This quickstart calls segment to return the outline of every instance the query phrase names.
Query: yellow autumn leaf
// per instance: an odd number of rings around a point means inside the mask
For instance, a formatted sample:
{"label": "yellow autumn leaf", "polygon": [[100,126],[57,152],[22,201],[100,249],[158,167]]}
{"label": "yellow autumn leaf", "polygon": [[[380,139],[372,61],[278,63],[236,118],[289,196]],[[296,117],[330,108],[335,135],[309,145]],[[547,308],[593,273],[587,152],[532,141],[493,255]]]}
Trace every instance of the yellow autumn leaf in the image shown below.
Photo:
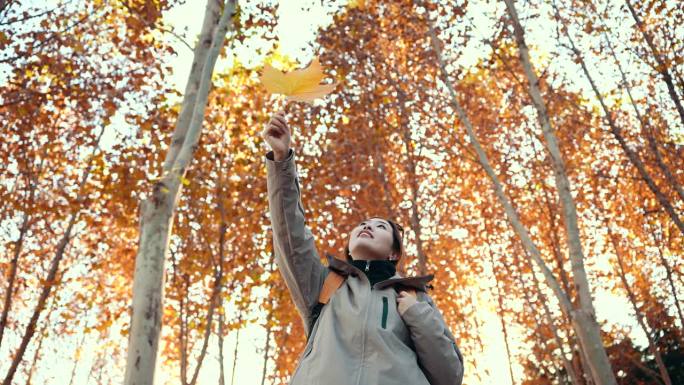
{"label": "yellow autumn leaf", "polygon": [[287,100],[301,101],[311,103],[316,99],[324,96],[333,91],[337,84],[337,82],[330,84],[320,84],[324,74],[320,65],[318,58],[314,58],[308,67],[285,73],[274,68],[266,62],[260,79],[266,90],[271,93],[284,94]]}
{"label": "yellow autumn leaf", "polygon": [[351,0],[350,2],[349,0],[348,7],[351,9],[358,8],[362,10],[366,8],[366,1],[364,0]]}
{"label": "yellow autumn leaf", "polygon": [[181,175],[180,177],[179,175],[180,180],[182,183],[183,184],[187,186],[191,183],[190,182],[188,179]]}

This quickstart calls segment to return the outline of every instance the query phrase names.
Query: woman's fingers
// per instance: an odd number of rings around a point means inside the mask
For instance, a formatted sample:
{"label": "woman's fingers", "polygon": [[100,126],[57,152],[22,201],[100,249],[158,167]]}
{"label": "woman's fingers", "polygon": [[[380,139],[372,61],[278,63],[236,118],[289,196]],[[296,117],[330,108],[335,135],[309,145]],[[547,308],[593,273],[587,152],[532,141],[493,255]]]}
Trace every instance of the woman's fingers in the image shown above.
{"label": "woman's fingers", "polygon": [[277,138],[279,138],[284,134],[284,130],[280,127],[279,126],[272,123],[270,123],[266,126],[264,131],[266,135],[273,136]]}
{"label": "woman's fingers", "polygon": [[270,120],[265,129],[265,134],[280,139],[284,135],[288,134],[288,129],[286,121],[284,116],[284,112],[280,111],[274,114],[273,114]]}
{"label": "woman's fingers", "polygon": [[283,134],[285,130],[280,124],[275,122],[271,122],[268,127],[270,131],[278,133],[280,135],[282,135]]}
{"label": "woman's fingers", "polygon": [[276,122],[274,122],[273,124],[282,134],[286,133],[287,129],[287,127],[280,123]]}
{"label": "woman's fingers", "polygon": [[277,116],[277,115],[273,117],[273,119],[274,123],[278,123],[282,125],[282,126],[286,126],[287,124],[285,118],[281,116]]}
{"label": "woman's fingers", "polygon": [[275,117],[271,119],[270,124],[270,125],[275,126],[282,130],[286,130],[287,128],[287,126],[284,120],[283,119],[279,119]]}

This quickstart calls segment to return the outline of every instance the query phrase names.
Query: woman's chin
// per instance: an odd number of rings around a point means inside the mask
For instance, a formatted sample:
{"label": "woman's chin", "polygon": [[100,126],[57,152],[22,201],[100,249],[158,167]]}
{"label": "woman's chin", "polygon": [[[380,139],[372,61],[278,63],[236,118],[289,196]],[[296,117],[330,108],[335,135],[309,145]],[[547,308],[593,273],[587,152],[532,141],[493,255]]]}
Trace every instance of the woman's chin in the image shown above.
{"label": "woman's chin", "polygon": [[358,243],[354,249],[349,252],[353,255],[359,256],[353,259],[366,260],[374,260],[387,259],[383,256],[388,254],[382,252],[384,251],[371,247],[372,245]]}

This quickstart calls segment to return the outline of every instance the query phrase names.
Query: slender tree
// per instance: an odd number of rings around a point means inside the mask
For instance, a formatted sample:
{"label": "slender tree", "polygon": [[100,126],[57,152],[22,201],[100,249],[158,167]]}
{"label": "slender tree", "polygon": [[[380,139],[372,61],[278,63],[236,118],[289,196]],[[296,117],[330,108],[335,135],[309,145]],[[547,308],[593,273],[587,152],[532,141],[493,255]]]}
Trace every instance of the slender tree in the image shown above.
{"label": "slender tree", "polygon": [[226,33],[231,30],[237,4],[235,0],[229,0],[224,5],[208,0],[201,34],[194,51],[193,67],[190,73],[181,111],[165,161],[161,180],[155,183],[150,196],[141,203],[140,219],[140,237],[133,288],[133,308],[125,380],[125,384],[153,384],[158,345],[161,328],[161,317],[163,302],[164,263],[177,200],[182,188],[182,180],[196,150],[201,133],[205,110],[215,63],[224,42]]}

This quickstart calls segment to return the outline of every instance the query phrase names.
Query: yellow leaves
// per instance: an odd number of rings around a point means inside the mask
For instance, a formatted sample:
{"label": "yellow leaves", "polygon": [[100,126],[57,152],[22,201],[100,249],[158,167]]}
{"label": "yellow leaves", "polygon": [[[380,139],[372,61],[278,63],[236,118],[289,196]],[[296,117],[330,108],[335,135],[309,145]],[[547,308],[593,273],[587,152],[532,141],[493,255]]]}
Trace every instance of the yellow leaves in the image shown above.
{"label": "yellow leaves", "polygon": [[672,142],[678,145],[684,145],[684,134],[679,134],[681,133],[674,132],[672,135]]}
{"label": "yellow leaves", "polygon": [[350,2],[349,0],[348,7],[349,9],[353,9],[358,8],[358,9],[363,10],[366,8],[366,0],[351,0]]}
{"label": "yellow leaves", "polygon": [[10,40],[4,32],[0,32],[0,48],[5,48],[3,47],[7,46],[10,41]]}
{"label": "yellow leaves", "polygon": [[[183,185],[188,186],[191,184],[190,180],[183,175],[179,174],[178,179]],[[164,174],[166,175],[154,178],[150,178],[149,181],[152,183],[158,183],[162,181],[168,174]],[[162,183],[161,187],[160,188],[161,191],[166,194],[170,191],[168,187]],[[171,170],[171,174],[172,173],[176,172],[177,170],[178,169],[174,168]]]}
{"label": "yellow leaves", "polygon": [[81,357],[82,352],[82,348],[79,346],[74,353],[74,361],[78,361]]}
{"label": "yellow leaves", "polygon": [[268,92],[286,95],[286,100],[291,100],[311,103],[316,99],[325,96],[334,90],[338,83],[326,84],[320,84],[324,74],[320,65],[318,58],[314,58],[308,67],[285,73],[274,68],[266,62],[260,79],[264,87]]}

